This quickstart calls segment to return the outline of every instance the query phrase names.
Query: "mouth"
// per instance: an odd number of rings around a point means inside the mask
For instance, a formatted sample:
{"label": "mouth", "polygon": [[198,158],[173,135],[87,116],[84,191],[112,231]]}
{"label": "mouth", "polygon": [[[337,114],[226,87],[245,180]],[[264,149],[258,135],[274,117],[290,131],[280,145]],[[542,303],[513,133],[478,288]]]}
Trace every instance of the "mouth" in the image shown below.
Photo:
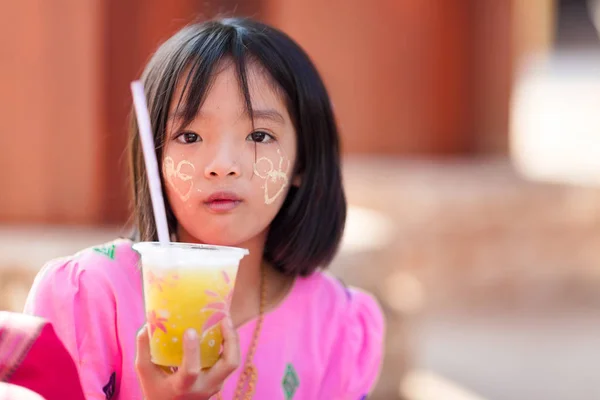
{"label": "mouth", "polygon": [[218,213],[227,212],[232,210],[236,208],[243,200],[233,192],[217,192],[210,195],[204,202],[204,203],[210,211]]}

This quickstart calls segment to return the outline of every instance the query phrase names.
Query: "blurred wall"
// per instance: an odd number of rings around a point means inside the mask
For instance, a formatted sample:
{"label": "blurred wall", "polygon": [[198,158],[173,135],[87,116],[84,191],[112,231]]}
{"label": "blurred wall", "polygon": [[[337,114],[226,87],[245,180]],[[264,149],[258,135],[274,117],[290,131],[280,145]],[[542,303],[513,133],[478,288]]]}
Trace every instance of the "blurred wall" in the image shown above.
{"label": "blurred wall", "polygon": [[103,53],[102,20],[99,16],[100,0],[47,2],[43,0],[2,1],[0,16],[0,46],[3,52],[0,63],[0,120],[0,149],[0,221],[31,222],[58,220],[68,222],[94,220],[98,214],[101,199],[99,182],[102,152],[97,151],[102,130],[101,96],[103,80]]}
{"label": "blurred wall", "polygon": [[556,0],[513,0],[514,6],[513,39],[513,46],[515,63],[519,68],[519,63],[526,60],[527,57],[536,56],[544,56],[548,54],[551,49],[554,40],[556,19]]}
{"label": "blurred wall", "polygon": [[287,32],[305,47],[321,71],[331,92],[344,137],[346,153],[410,155],[455,155],[506,152],[507,115],[512,63],[511,48],[511,2],[503,0],[469,1],[411,0],[381,0],[375,3],[335,0],[324,2],[317,0],[266,0],[264,4],[264,18]]}
{"label": "blurred wall", "polygon": [[40,0],[2,3],[0,37],[10,56],[0,64],[0,76],[4,95],[0,99],[0,117],[3,121],[0,143],[7,154],[0,159],[0,222],[26,223],[122,224],[128,216],[127,170],[125,153],[127,118],[130,103],[129,82],[138,77],[145,62],[159,43],[187,22],[220,13],[256,16],[286,31],[306,49],[321,71],[330,90],[342,133],[345,154],[452,156],[506,153],[509,97],[512,72],[512,2],[503,0],[381,0],[376,3],[340,1],[294,0],[216,1],[182,0],[163,2],[100,0],[47,2]]}

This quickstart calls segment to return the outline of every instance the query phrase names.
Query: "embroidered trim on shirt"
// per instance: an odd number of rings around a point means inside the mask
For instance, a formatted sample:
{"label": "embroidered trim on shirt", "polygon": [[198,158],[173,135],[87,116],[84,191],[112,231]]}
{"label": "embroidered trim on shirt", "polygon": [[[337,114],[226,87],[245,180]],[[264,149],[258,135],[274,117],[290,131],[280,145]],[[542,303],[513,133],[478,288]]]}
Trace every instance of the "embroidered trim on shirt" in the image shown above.
{"label": "embroidered trim on shirt", "polygon": [[110,259],[113,260],[115,259],[115,253],[116,245],[114,244],[110,244],[112,245],[107,245],[96,247],[93,248],[94,251],[103,255],[104,255]]}
{"label": "embroidered trim on shirt", "polygon": [[282,385],[285,395],[286,400],[291,400],[300,384],[298,376],[292,364],[288,362],[285,373],[283,378]]}
{"label": "embroidered trim on shirt", "polygon": [[105,395],[107,400],[109,400],[114,396],[115,390],[116,378],[116,374],[117,373],[113,372],[110,377],[108,382],[102,389]]}

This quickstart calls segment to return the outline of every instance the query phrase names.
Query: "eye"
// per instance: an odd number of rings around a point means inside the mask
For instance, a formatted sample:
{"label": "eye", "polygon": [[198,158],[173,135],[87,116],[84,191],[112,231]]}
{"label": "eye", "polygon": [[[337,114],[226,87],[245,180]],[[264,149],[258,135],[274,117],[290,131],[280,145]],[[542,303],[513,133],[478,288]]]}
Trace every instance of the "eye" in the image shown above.
{"label": "eye", "polygon": [[181,132],[176,138],[177,141],[183,144],[189,144],[197,142],[199,142],[202,140],[200,136],[195,133],[191,132]]}
{"label": "eye", "polygon": [[247,139],[245,140],[252,141],[258,143],[269,143],[275,140],[275,138],[271,135],[270,134],[263,131],[255,131],[248,135]]}

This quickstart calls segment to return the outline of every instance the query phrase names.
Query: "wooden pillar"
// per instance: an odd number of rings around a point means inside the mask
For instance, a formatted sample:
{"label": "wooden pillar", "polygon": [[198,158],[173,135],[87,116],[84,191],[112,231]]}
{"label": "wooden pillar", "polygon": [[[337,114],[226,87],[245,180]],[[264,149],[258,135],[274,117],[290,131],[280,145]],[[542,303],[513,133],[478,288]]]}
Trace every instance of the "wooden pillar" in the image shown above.
{"label": "wooden pillar", "polygon": [[307,0],[300,2],[292,0],[266,0],[263,6],[265,19],[287,32],[307,50],[319,68],[330,91],[341,127],[346,153],[440,156],[505,151],[507,142],[508,108],[511,79],[511,2],[500,0],[479,1],[405,0],[378,1],[376,5],[368,2],[329,1]]}
{"label": "wooden pillar", "polygon": [[469,55],[470,61],[468,81],[471,88],[469,95],[469,119],[470,125],[468,130],[471,136],[470,153],[484,155],[507,155],[509,151],[509,137],[510,103],[515,67],[514,38],[514,6],[512,1],[504,0],[470,0],[470,12]]}
{"label": "wooden pillar", "polygon": [[0,37],[3,54],[0,64],[0,84],[2,91],[0,98],[0,145],[2,152],[0,159],[0,223],[32,222],[57,223],[76,223],[94,220],[99,209],[99,174],[97,149],[99,133],[100,74],[101,36],[102,28],[98,11],[101,2],[97,0],[79,2],[65,1],[24,0],[4,3],[0,19]]}
{"label": "wooden pillar", "polygon": [[404,154],[452,154],[464,152],[469,145],[466,141],[467,117],[463,104],[468,94],[468,88],[464,71],[468,63],[466,41],[468,15],[457,2],[388,0],[376,3],[360,2],[307,0],[300,2],[289,0],[269,0],[265,6],[265,18],[288,33],[304,47],[313,59],[323,76],[330,92],[341,128],[345,153]]}

